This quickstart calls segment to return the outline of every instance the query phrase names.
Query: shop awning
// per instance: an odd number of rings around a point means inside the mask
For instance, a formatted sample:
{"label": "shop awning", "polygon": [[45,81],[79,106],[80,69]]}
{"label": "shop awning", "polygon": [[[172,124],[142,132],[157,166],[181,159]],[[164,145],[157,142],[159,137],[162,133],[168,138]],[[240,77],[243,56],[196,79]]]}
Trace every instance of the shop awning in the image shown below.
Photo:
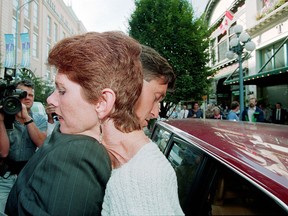
{"label": "shop awning", "polygon": [[[283,84],[288,84],[288,67],[284,67],[282,68],[281,68],[269,71],[258,73],[254,75],[246,76],[243,79],[243,84],[246,85],[252,85],[265,86],[269,86]],[[239,83],[239,78],[235,78],[230,80],[226,80],[222,83],[225,85],[238,85]]]}

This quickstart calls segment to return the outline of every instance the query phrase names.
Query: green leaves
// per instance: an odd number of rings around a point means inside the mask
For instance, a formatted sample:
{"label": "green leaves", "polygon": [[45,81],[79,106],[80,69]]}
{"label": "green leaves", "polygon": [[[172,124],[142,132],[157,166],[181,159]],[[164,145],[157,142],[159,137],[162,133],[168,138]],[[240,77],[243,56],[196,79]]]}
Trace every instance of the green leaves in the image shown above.
{"label": "green leaves", "polygon": [[213,74],[206,65],[209,61],[208,57],[209,39],[208,25],[204,19],[193,17],[193,9],[189,2],[185,0],[135,0],[136,8],[129,21],[129,35],[136,39],[141,43],[150,46],[156,50],[169,61],[177,76],[174,94],[168,93],[161,107],[167,110],[167,104],[176,103],[183,101],[200,100],[203,95],[207,95],[209,87],[209,82],[206,78]]}

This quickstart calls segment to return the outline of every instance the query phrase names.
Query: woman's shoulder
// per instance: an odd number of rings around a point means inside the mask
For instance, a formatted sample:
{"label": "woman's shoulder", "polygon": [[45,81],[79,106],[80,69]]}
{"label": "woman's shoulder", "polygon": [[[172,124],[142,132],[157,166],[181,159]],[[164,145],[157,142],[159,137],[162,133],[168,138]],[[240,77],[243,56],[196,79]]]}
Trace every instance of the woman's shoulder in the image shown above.
{"label": "woman's shoulder", "polygon": [[53,155],[64,154],[67,155],[68,153],[70,158],[75,157],[89,158],[95,160],[92,158],[97,158],[97,160],[101,160],[110,161],[109,156],[105,147],[92,137],[82,135],[78,135],[64,134],[60,133],[56,130],[54,130],[48,142],[44,144],[47,148],[46,152],[50,152],[53,153],[49,155]]}
{"label": "woman's shoulder", "polygon": [[140,166],[147,172],[154,172],[159,174],[163,174],[167,173],[174,172],[174,170],[171,165],[167,159],[163,154],[155,143],[151,142],[142,147],[142,148],[138,153],[136,160],[138,165],[136,166]]}

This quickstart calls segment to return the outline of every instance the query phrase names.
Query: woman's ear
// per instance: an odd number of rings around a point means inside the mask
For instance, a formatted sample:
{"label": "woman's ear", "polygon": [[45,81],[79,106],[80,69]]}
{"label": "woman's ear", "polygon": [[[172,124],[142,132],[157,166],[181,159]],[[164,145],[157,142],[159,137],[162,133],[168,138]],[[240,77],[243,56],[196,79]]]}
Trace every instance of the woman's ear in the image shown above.
{"label": "woman's ear", "polygon": [[99,100],[97,104],[96,105],[96,110],[98,114],[99,119],[103,119],[107,117],[111,112],[114,108],[114,106],[116,98],[115,94],[113,90],[109,88],[106,88],[102,90],[102,95]]}

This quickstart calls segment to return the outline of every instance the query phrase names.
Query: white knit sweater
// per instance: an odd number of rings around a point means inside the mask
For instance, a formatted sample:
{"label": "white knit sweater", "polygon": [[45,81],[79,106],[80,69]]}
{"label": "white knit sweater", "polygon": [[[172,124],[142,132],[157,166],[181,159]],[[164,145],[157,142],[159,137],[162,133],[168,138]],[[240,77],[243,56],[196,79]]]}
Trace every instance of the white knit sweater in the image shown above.
{"label": "white knit sweater", "polygon": [[168,161],[153,142],[149,142],[151,143],[144,145],[136,155],[128,162],[121,167],[112,171],[112,175],[108,182],[105,194],[103,205],[102,215],[122,215],[184,215],[180,206],[178,196],[178,191],[176,175],[174,170]]}

